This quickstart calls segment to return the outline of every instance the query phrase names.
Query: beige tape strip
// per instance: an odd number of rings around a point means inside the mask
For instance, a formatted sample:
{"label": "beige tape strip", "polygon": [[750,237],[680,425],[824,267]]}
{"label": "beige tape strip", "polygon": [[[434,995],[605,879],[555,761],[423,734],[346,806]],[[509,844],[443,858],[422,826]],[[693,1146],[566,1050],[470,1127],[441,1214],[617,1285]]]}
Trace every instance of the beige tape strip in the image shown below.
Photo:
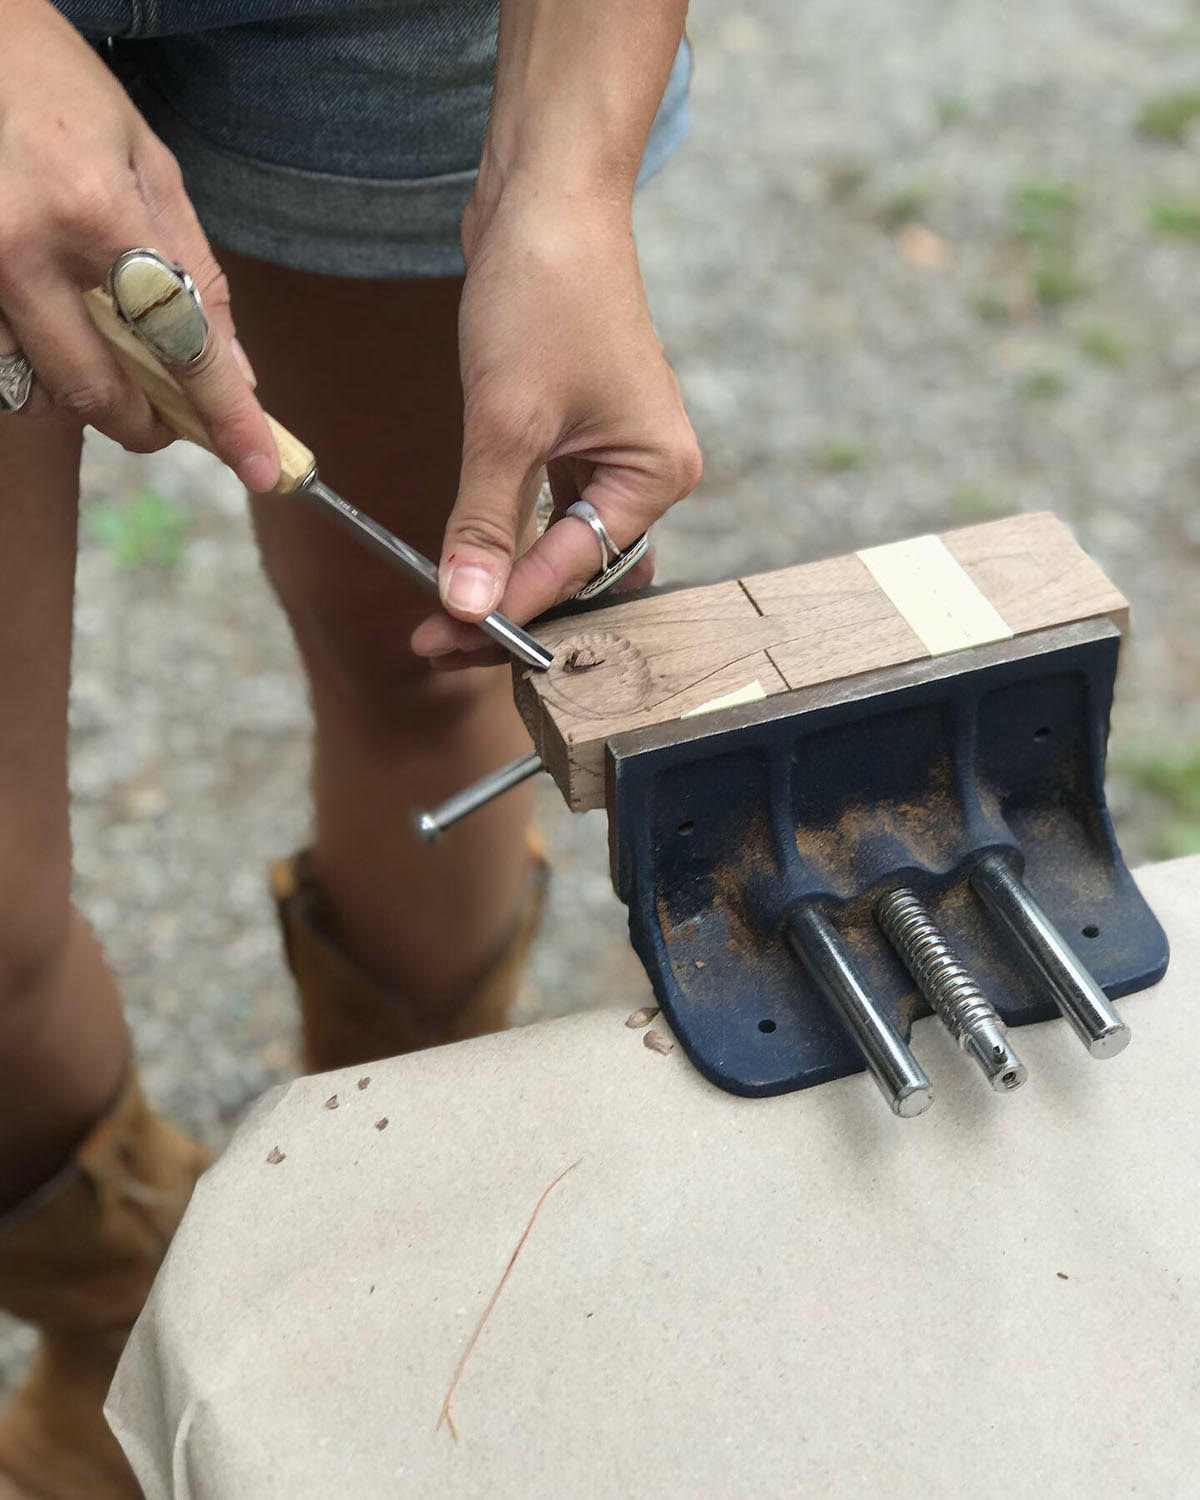
{"label": "beige tape strip", "polygon": [[679,717],[694,717],[722,709],[756,701],[766,698],[767,694],[760,680],[756,679],[750,683],[719,697],[709,700],[697,707],[684,713]]}
{"label": "beige tape strip", "polygon": [[937,536],[928,535],[906,541],[860,550],[857,555],[932,656],[1010,637],[1014,634],[1003,618]]}

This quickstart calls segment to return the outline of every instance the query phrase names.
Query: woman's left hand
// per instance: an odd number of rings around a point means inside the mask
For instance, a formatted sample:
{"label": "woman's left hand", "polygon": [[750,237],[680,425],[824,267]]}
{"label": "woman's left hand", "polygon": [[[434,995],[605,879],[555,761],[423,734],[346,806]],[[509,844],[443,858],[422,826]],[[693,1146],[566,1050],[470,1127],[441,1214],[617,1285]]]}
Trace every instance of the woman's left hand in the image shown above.
{"label": "woman's left hand", "polygon": [[[463,459],[457,501],[448,522],[440,564],[441,597],[446,611],[420,624],[412,648],[441,667],[464,666],[499,658],[470,624],[497,608],[521,624],[575,594],[600,568],[600,547],[591,527],[573,517],[558,521],[518,557],[528,529],[542,467],[548,470],[557,516],[579,497],[592,503],[616,546],[625,549],[700,481],[702,459],[676,383],[650,321],[634,244],[628,198],[562,196],[556,203],[544,189],[511,186],[491,209],[473,204],[464,219],[463,240],[468,269],[460,312],[460,353],[465,405]],[[622,583],[627,589],[648,583],[654,566],[648,556]]]}

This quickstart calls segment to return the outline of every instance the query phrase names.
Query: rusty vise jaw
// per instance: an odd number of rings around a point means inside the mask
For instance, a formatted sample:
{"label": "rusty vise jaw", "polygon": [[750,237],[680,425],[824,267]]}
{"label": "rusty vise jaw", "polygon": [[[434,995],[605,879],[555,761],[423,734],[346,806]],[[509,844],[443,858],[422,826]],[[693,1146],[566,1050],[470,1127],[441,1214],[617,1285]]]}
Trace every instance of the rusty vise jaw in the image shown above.
{"label": "rusty vise jaw", "polygon": [[1092,620],[770,697],[762,702],[614,736],[605,750],[612,876],[629,914],[630,935],[667,1017],[695,1065],[715,1084],[742,1095],[770,1095],[818,1084],[864,1067],[862,1047],[785,937],[796,912],[817,911],[833,925],[863,987],[902,1039],[930,1006],[880,929],[880,901],[900,886],[920,898],[1008,1027],[1055,1016],[1056,1002],[978,898],[978,869],[987,856],[1002,853],[1071,951],[1110,1000],[1157,982],[1169,961],[1165,935],[1128,873],[1103,798],[1105,753],[1120,634],[1107,620]]}

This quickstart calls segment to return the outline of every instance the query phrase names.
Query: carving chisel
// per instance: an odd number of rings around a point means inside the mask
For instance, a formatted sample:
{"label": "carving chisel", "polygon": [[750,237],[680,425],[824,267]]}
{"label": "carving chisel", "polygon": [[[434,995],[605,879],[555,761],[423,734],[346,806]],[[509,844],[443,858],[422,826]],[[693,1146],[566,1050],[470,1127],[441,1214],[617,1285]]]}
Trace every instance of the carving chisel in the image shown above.
{"label": "carving chisel", "polygon": [[[282,473],[273,493],[308,495],[352,532],[363,543],[433,595],[438,597],[438,572],[434,563],[341,497],[318,478],[314,454],[270,415],[266,416],[279,449]],[[128,325],[130,312],[122,306],[123,318],[106,292],[98,288],[85,294],[91,318],[112,346],[123,368],[143,391],[165,423],[180,436],[211,451],[211,443],[183,388]],[[502,614],[494,611],[477,624],[480,630],[525,665],[542,671],[549,669],[554,656],[534,638]],[[161,274],[162,260],[151,252],[130,252],[130,256],[146,257],[140,269],[148,276]],[[179,296],[176,304],[186,316],[188,299]],[[196,299],[194,306],[199,318],[205,317]],[[198,346],[203,348],[204,336],[199,337]]]}

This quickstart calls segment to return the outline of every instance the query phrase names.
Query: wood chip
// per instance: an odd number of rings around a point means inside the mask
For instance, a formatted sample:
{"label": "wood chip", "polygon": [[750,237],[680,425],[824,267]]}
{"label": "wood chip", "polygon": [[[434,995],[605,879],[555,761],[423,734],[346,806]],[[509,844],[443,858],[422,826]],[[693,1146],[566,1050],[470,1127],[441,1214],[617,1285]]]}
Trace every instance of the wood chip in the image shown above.
{"label": "wood chip", "polygon": [[339,1108],[339,1102],[338,1095],[335,1093],[328,1098],[325,1102],[324,1107],[329,1110],[333,1110]]}
{"label": "wood chip", "polygon": [[389,1121],[387,1117],[382,1117],[374,1123],[377,1131],[383,1131],[388,1127]]}
{"label": "wood chip", "polygon": [[1056,1273],[1058,1278],[1064,1280],[1064,1281],[1069,1279],[1068,1274],[1060,1271]]}
{"label": "wood chip", "polygon": [[573,649],[567,656],[564,662],[564,669],[571,672],[584,671],[603,665],[606,658],[589,645]]}
{"label": "wood chip", "polygon": [[697,958],[694,962],[694,967],[699,970],[706,968],[706,962]]}
{"label": "wood chip", "polygon": [[365,1089],[370,1085],[371,1081],[370,1076],[364,1076],[357,1081],[357,1087],[360,1091]]}
{"label": "wood chip", "polygon": [[277,1146],[272,1148],[266,1159],[267,1163],[272,1165],[276,1165],[282,1162],[286,1159],[286,1155]]}
{"label": "wood chip", "polygon": [[625,1027],[632,1029],[639,1029],[649,1025],[659,1013],[659,1008],[654,1006],[647,1006],[634,1011],[626,1020]]}
{"label": "wood chip", "polygon": [[643,1037],[643,1043],[649,1049],[664,1056],[674,1048],[674,1042],[663,1033],[656,1031],[648,1031]]}

